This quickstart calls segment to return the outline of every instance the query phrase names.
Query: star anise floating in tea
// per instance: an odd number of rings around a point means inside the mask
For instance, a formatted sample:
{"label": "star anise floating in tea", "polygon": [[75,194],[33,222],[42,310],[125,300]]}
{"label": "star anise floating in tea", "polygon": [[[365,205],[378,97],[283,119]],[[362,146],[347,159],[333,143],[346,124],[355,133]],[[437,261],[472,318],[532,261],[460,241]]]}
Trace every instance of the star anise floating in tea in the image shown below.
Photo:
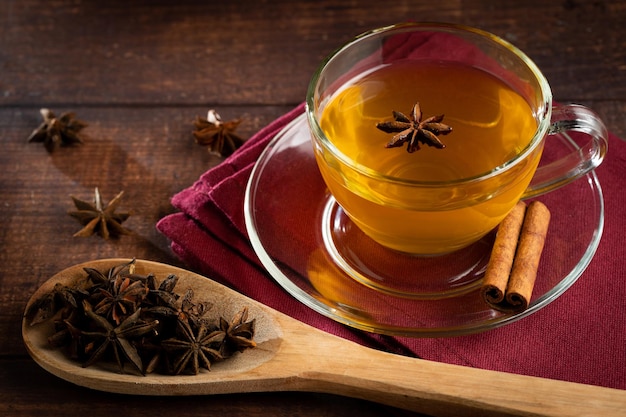
{"label": "star anise floating in tea", "polygon": [[112,236],[118,236],[122,234],[130,234],[129,230],[122,226],[122,223],[129,218],[131,214],[127,212],[116,212],[121,202],[123,191],[116,195],[108,204],[104,204],[97,186],[95,189],[93,203],[80,200],[73,196],[71,197],[77,209],[78,210],[68,212],[69,215],[77,219],[84,227],[73,235],[76,237],[88,237],[95,233],[106,239]]}
{"label": "star anise floating in tea", "polygon": [[28,139],[29,142],[43,142],[44,146],[48,152],[52,152],[59,146],[68,146],[83,143],[82,139],[79,132],[88,125],[87,124],[75,118],[74,112],[66,112],[57,117],[52,111],[46,108],[42,108],[40,112],[44,120],[39,127],[32,132]]}
{"label": "star anise floating in tea", "polygon": [[222,156],[229,156],[244,143],[244,140],[234,132],[242,121],[239,119],[223,122],[220,116],[214,109],[208,110],[207,118],[203,118],[197,117],[194,122],[195,130],[193,135],[197,144],[208,147],[209,151],[216,153]]}
{"label": "star anise floating in tea", "polygon": [[410,118],[398,111],[393,111],[394,121],[390,121],[377,123],[376,127],[381,130],[387,133],[398,133],[386,144],[386,148],[399,147],[406,143],[408,152],[411,153],[420,149],[420,143],[440,149],[445,148],[445,144],[439,140],[438,135],[446,135],[452,132],[452,127],[442,123],[444,115],[432,116],[422,121],[422,113],[419,102],[414,105]]}
{"label": "star anise floating in tea", "polygon": [[[120,373],[125,371],[125,365],[130,364],[132,368],[142,374],[156,372],[164,374],[198,374],[201,368],[210,369],[212,363],[225,360],[234,354],[256,346],[253,339],[255,320],[248,320],[248,312],[246,308],[236,314],[230,322],[219,314],[211,318],[206,311],[212,307],[209,303],[193,300],[193,291],[187,291],[184,297],[174,291],[179,278],[171,274],[159,284],[153,274],[143,275],[135,273],[135,260],[104,271],[84,267],[85,275],[72,287],[59,284],[49,293],[34,302],[26,313],[31,325],[36,325],[49,320],[54,320],[54,333],[49,336],[48,341],[53,348],[63,348],[71,358],[81,362],[84,367],[100,364],[116,363]],[[177,310],[176,301],[185,298],[185,315],[171,314],[167,310]]]}

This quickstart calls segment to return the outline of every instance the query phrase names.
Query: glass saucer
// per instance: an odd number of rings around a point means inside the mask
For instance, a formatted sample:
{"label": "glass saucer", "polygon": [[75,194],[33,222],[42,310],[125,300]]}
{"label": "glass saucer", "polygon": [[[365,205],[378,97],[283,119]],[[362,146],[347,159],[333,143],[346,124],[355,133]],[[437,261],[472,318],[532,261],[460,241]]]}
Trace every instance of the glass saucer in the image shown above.
{"label": "glass saucer", "polygon": [[[466,249],[446,255],[434,257],[414,257],[389,251],[377,245],[356,228],[329,194],[317,167],[304,113],[282,130],[268,146],[259,159],[248,182],[244,207],[246,224],[253,248],[272,277],[292,296],[314,310],[339,322],[362,330],[384,334],[417,337],[438,337],[477,333],[513,322],[536,312],[563,294],[581,275],[592,259],[601,238],[604,221],[604,208],[601,188],[595,172],[539,198],[551,209],[551,221],[530,306],[520,314],[502,313],[487,307],[479,294],[480,283],[493,242],[493,233]],[[547,139],[544,155],[546,161],[566,148],[577,146],[570,136],[556,135]]]}

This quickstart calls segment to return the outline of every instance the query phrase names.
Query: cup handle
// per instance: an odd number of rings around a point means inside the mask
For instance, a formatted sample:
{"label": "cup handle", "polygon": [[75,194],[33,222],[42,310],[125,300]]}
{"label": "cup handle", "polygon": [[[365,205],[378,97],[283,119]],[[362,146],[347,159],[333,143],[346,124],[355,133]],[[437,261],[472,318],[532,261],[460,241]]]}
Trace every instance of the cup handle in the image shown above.
{"label": "cup handle", "polygon": [[[563,134],[569,139],[574,150],[565,156],[548,164],[540,166],[537,170],[529,186],[521,198],[525,199],[538,196],[561,187],[586,174],[601,164],[607,151],[608,145],[608,130],[597,114],[585,106],[570,104],[553,107],[552,111],[551,124],[548,130],[548,135]],[[566,133],[570,131],[581,132],[590,136],[591,140],[582,146],[576,144]]]}

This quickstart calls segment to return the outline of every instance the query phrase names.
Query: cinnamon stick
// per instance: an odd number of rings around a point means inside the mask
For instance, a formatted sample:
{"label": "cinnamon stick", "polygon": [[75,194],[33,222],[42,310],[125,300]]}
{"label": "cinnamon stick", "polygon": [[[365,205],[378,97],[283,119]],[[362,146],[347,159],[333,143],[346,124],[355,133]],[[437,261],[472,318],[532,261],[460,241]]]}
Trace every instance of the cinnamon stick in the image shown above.
{"label": "cinnamon stick", "polygon": [[544,245],[550,219],[550,213],[547,207],[542,203],[538,201],[533,201],[528,207],[521,235],[506,294],[506,301],[517,311],[527,309],[535,282],[540,258]]}
{"label": "cinnamon stick", "polygon": [[499,226],[491,256],[482,285],[481,294],[485,302],[494,309],[505,312],[519,312],[525,310],[529,304],[537,274],[539,262],[544,245],[551,214],[544,204],[538,201],[534,201],[527,206],[521,201]]}
{"label": "cinnamon stick", "polygon": [[526,208],[526,204],[521,200],[499,225],[491,255],[482,284],[481,293],[486,302],[491,306],[496,306],[504,301],[505,294],[513,264],[518,241],[524,219]]}

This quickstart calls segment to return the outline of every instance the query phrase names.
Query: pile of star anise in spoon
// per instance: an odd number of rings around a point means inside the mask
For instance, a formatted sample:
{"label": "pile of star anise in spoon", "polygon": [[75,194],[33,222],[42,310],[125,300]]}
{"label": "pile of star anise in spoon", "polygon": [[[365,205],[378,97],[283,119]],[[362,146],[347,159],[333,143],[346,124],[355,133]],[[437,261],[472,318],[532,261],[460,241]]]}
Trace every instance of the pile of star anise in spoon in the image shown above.
{"label": "pile of star anise in spoon", "polygon": [[128,363],[142,374],[152,373],[173,374],[197,374],[202,366],[209,370],[212,363],[229,358],[233,353],[254,347],[254,320],[247,321],[248,312],[245,308],[228,321],[222,317],[210,318],[207,313],[211,306],[206,303],[193,301],[193,292],[190,288],[182,297],[174,291],[178,278],[174,275],[168,276],[159,284],[153,274],[143,275],[135,274],[134,260],[103,272],[90,268],[84,268],[86,276],[74,286],[56,285],[52,291],[36,301],[26,313],[32,326],[53,319],[55,331],[48,339],[50,346],[65,349],[70,357],[81,362],[86,367],[100,361],[114,361],[118,364],[120,372],[124,372],[124,365]]}

